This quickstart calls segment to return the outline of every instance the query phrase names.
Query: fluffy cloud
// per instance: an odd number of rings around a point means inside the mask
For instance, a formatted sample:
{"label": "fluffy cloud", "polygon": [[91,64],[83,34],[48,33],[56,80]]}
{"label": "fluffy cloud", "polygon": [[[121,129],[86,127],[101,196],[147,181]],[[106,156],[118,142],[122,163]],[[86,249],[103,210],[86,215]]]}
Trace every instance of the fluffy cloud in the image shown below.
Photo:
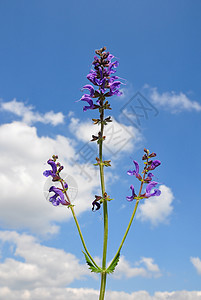
{"label": "fluffy cloud", "polygon": [[167,222],[169,217],[173,210],[172,202],[173,202],[174,197],[172,192],[170,188],[164,185],[158,186],[161,191],[161,195],[159,196],[152,197],[145,200],[139,207],[138,212],[136,217],[142,221],[150,221],[152,225],[156,226],[160,223],[165,223]]}
{"label": "fluffy cloud", "polygon": [[51,124],[54,126],[64,123],[64,116],[62,112],[55,113],[52,111],[43,114],[36,112],[32,111],[34,110],[33,106],[27,106],[22,102],[18,101],[15,99],[11,100],[13,101],[5,102],[0,102],[0,110],[3,111],[9,112],[19,117],[21,117],[22,121],[23,122],[31,125],[32,124],[36,122],[40,122],[46,124]]}
{"label": "fluffy cloud", "polygon": [[135,266],[131,266],[131,264],[126,260],[124,256],[121,256],[120,259],[119,263],[116,268],[115,272],[113,276],[116,278],[130,278],[138,276],[147,277],[157,277],[161,276],[160,270],[157,264],[154,264],[154,260],[151,258],[144,257],[139,261],[135,263]]}
{"label": "fluffy cloud", "polygon": [[[113,118],[112,119],[113,121],[105,126],[104,135],[106,136],[106,140],[104,142],[104,149],[106,153],[114,154],[113,160],[116,154],[127,152],[133,152],[136,147],[137,147],[138,143],[142,141],[142,136],[140,132],[135,127],[131,126],[127,126],[123,124],[118,122]],[[72,117],[71,122],[69,126],[70,130],[74,133],[77,138],[85,143],[91,140],[92,135],[97,135],[99,130],[97,124],[95,127],[92,123],[92,121],[83,122],[81,123],[79,119]]]}
{"label": "fluffy cloud", "polygon": [[[45,246],[40,244],[37,239],[32,236],[25,234],[20,234],[15,231],[0,231],[0,242],[2,253],[0,268],[0,299],[19,300],[17,299],[28,300],[66,300],[83,300],[87,299],[92,300],[96,300],[99,294],[98,290],[83,288],[75,288],[65,287],[76,280],[82,279],[92,275],[84,264],[83,266],[74,255],[63,250]],[[147,291],[140,291],[131,293],[111,291],[106,291],[107,299],[114,300],[136,300],[196,300],[200,299],[201,291],[195,291],[189,292],[185,291],[169,292],[156,292],[152,297]],[[147,258],[143,257],[140,261],[136,263],[137,267],[131,267],[123,256],[119,264],[120,269],[116,271],[122,276],[130,277],[137,276],[156,276],[160,275],[159,267],[155,264],[152,258]],[[6,259],[3,255],[3,247],[4,243],[6,247]],[[138,266],[143,264],[143,268]]]}
{"label": "fluffy cloud", "polygon": [[[21,299],[22,300],[53,300],[51,299],[58,300],[64,300],[68,299],[69,300],[97,300],[99,295],[99,291],[92,289],[88,289],[78,288],[80,289],[72,288],[56,288],[52,287],[46,288],[37,288],[32,290],[28,290],[24,289],[19,291],[20,290],[12,290],[6,287],[2,287],[4,288],[0,288],[0,296],[2,299],[17,300]],[[118,299],[119,300],[164,300],[200,300],[201,295],[201,291],[187,291],[165,292],[156,292],[152,297],[147,291],[142,291],[134,292],[130,294],[125,292],[108,291],[106,294],[107,299],[114,300]]]}
{"label": "fluffy cloud", "polygon": [[0,154],[1,159],[0,164],[1,171],[0,175],[1,189],[1,194],[0,201],[1,207],[0,214],[1,226],[9,228],[27,228],[37,233],[43,234],[48,233],[54,233],[58,231],[58,226],[55,225],[55,222],[61,222],[70,218],[70,211],[64,207],[60,208],[56,208],[46,202],[43,193],[45,178],[42,174],[45,169],[50,167],[45,162],[54,154],[58,154],[61,162],[66,166],[64,170],[69,176],[69,173],[77,184],[78,190],[78,194],[75,200],[75,205],[79,200],[79,206],[74,207],[78,214],[86,210],[91,210],[89,199],[93,200],[94,196],[94,188],[96,192],[99,187],[97,178],[95,173],[86,184],[86,177],[83,173],[83,169],[90,174],[92,173],[89,166],[84,164],[78,166],[82,168],[82,172],[77,168],[72,165],[71,160],[76,157],[74,146],[74,141],[66,137],[59,135],[53,138],[43,136],[39,137],[36,128],[21,122],[14,122],[9,124],[0,125],[0,139],[1,143]]}
{"label": "fluffy cloud", "polygon": [[181,92],[177,94],[174,91],[170,92],[165,92],[160,94],[157,89],[158,88],[149,88],[149,92],[150,92],[149,96],[152,101],[156,105],[169,110],[173,113],[177,113],[183,111],[201,111],[201,106],[198,102],[190,100],[185,94]]}
{"label": "fluffy cloud", "polygon": [[191,257],[190,260],[193,265],[195,268],[198,274],[201,275],[201,261],[199,257]]}
{"label": "fluffy cloud", "polygon": [[3,244],[7,242],[15,246],[11,248],[11,257],[7,257],[0,265],[0,286],[6,286],[12,289],[17,289],[47,287],[64,287],[77,279],[80,279],[87,274],[90,275],[90,273],[85,265],[80,264],[78,259],[73,254],[67,253],[63,250],[44,246],[39,244],[34,237],[24,234],[21,235],[16,232],[3,231],[5,232],[0,232],[0,239]]}

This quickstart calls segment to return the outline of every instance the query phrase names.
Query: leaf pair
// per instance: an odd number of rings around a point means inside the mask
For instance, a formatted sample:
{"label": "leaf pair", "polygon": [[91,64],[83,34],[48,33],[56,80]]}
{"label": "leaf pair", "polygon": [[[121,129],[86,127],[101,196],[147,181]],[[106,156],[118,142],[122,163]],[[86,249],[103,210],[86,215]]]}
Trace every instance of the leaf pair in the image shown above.
{"label": "leaf pair", "polygon": [[105,272],[109,274],[113,273],[119,261],[120,257],[120,252],[118,252],[118,253],[113,260],[109,266],[106,270],[103,270],[103,269],[99,267],[97,268],[94,264],[90,259],[86,253],[82,251],[85,257],[86,262],[89,267],[89,269],[92,271],[90,272],[99,273]]}

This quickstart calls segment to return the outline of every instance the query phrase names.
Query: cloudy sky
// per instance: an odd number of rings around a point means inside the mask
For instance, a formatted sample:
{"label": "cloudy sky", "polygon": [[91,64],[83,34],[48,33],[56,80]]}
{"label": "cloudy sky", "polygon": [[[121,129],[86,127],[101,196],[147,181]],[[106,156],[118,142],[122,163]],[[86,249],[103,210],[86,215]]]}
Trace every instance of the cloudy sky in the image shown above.
{"label": "cloudy sky", "polygon": [[48,189],[52,183],[41,174],[48,168],[46,161],[56,153],[64,167],[63,174],[70,186],[69,191],[88,248],[98,264],[101,260],[103,231],[103,211],[91,212],[94,195],[100,195],[99,173],[93,164],[97,155],[97,144],[89,142],[92,134],[97,133],[98,126],[93,125],[91,119],[97,117],[97,111],[83,112],[83,103],[77,102],[82,96],[82,87],[88,83],[86,77],[91,67],[95,49],[105,46],[120,62],[117,75],[122,78],[122,97],[111,97],[113,123],[107,126],[104,153],[105,159],[112,160],[112,167],[106,169],[106,191],[114,200],[109,203],[109,225],[108,262],[112,259],[119,245],[132,213],[134,202],[129,203],[126,198],[130,193],[131,183],[139,190],[139,182],[126,174],[128,169],[134,169],[133,160],[137,160],[142,168],[142,158],[144,146],[157,154],[162,164],[153,172],[162,192],[160,196],[144,200],[140,203],[137,214],[121,253],[121,258],[114,274],[108,277],[106,299],[135,300],[194,300],[201,299],[201,241],[200,236],[201,222],[200,169],[201,95],[200,78],[201,62],[200,58],[201,44],[200,32],[201,20],[201,4],[199,0],[160,1],[136,0],[85,1],[45,0],[37,1],[0,1],[0,179],[1,189],[0,204],[0,299],[9,300],[29,299],[34,300],[68,300],[98,299],[100,282],[98,276],[91,273],[86,267],[78,234],[69,210],[64,207],[53,207],[48,201]]}

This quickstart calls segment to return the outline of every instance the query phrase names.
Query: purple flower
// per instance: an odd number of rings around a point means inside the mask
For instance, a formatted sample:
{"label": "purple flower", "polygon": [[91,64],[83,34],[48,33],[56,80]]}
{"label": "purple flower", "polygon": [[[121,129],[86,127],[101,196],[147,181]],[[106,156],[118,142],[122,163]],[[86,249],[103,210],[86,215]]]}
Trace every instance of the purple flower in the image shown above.
{"label": "purple flower", "polygon": [[133,162],[135,165],[136,170],[130,171],[132,170],[128,170],[127,173],[129,175],[135,175],[137,179],[138,178],[140,181],[142,179],[141,175],[139,173],[139,165],[137,161],[133,160]]}
{"label": "purple flower", "polygon": [[157,189],[154,189],[154,191],[155,192],[151,193],[152,188],[154,188],[158,183],[154,181],[153,181],[149,183],[146,188],[146,193],[143,195],[141,196],[145,196],[143,197],[148,198],[152,196],[159,196],[161,193],[161,191]]}
{"label": "purple flower", "polygon": [[52,204],[55,206],[58,206],[60,204],[65,205],[69,205],[71,204],[64,199],[64,195],[61,189],[54,187],[56,186],[51,186],[49,190],[49,192],[54,192],[55,194],[49,198],[49,201],[53,203]]}
{"label": "purple flower", "polygon": [[154,160],[153,162],[152,160],[151,166],[148,167],[148,170],[153,170],[161,164],[162,163],[158,160]]}
{"label": "purple flower", "polygon": [[56,181],[60,178],[57,174],[57,166],[55,162],[51,159],[50,158],[47,162],[52,168],[52,170],[47,170],[43,172],[43,175],[46,177],[51,176],[53,177],[53,181]]}
{"label": "purple flower", "polygon": [[129,201],[133,201],[135,197],[137,197],[136,193],[135,195],[134,187],[135,186],[131,185],[130,188],[132,192],[132,195],[131,196],[127,196],[126,199]]}
{"label": "purple flower", "polygon": [[84,94],[80,100],[77,101],[86,101],[89,105],[90,106],[85,106],[83,107],[83,111],[85,111],[89,109],[94,109],[94,105],[93,101],[89,95],[85,94]]}
{"label": "purple flower", "polygon": [[90,92],[90,97],[93,97],[94,93],[94,89],[92,85],[87,85],[83,86],[83,89],[88,89]]}
{"label": "purple flower", "polygon": [[[93,212],[95,208],[95,210],[95,211],[100,209],[101,206],[99,202],[97,201],[99,201],[103,198],[100,196],[95,195],[95,199],[92,203],[92,210]],[[96,206],[96,210],[95,207],[95,205]]]}

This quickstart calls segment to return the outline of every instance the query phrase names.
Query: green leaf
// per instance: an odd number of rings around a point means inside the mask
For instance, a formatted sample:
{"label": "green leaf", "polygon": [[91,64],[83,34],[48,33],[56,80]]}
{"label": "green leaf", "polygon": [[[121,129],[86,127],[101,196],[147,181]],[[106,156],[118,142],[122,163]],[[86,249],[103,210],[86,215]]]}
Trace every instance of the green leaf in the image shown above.
{"label": "green leaf", "polygon": [[91,272],[100,273],[102,272],[102,269],[101,268],[97,268],[91,261],[87,254],[86,253],[82,251],[85,257],[86,263],[88,264],[89,268],[91,271]]}
{"label": "green leaf", "polygon": [[120,253],[119,251],[115,258],[110,265],[106,270],[106,273],[110,274],[114,272],[115,269],[118,264],[120,257]]}

